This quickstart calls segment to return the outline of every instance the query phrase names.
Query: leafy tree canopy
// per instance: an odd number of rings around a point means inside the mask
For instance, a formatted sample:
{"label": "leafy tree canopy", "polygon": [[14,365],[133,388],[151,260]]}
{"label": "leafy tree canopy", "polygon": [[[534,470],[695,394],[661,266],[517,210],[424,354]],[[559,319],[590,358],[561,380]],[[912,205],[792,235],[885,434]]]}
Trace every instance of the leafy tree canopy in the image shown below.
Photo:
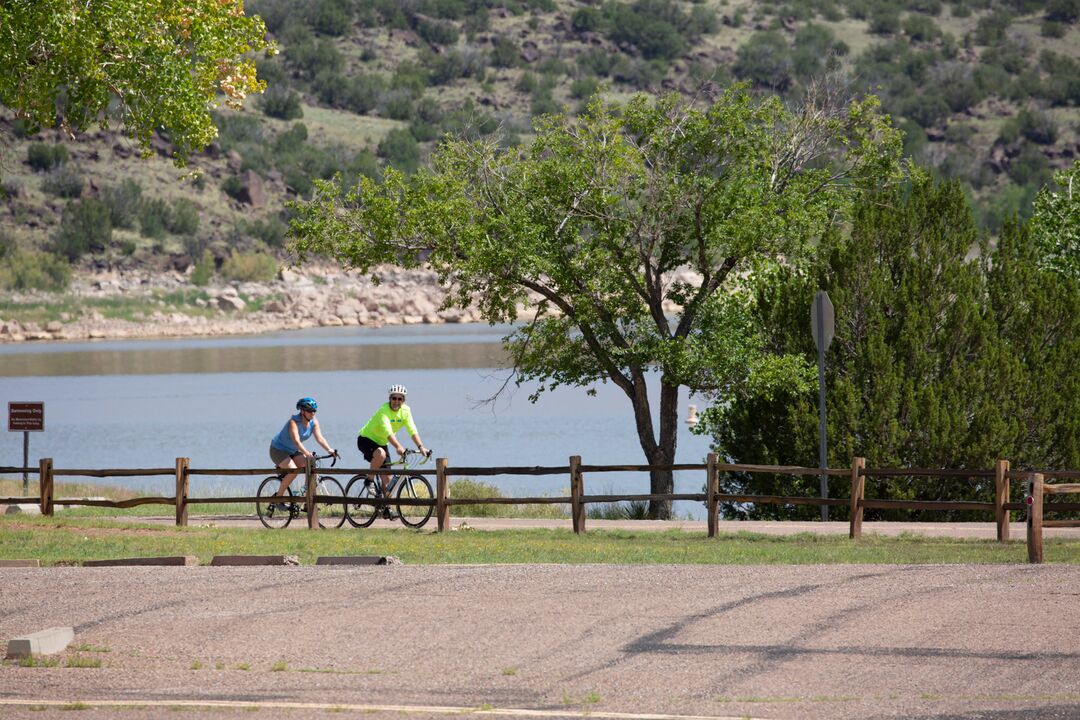
{"label": "leafy tree canopy", "polygon": [[[390,169],[381,183],[364,179],[350,192],[335,183],[320,183],[312,201],[298,204],[292,228],[297,254],[326,253],[347,267],[368,271],[377,263],[430,264],[453,289],[451,303],[476,303],[490,322],[516,321],[520,307],[528,309],[529,319],[506,339],[519,380],[538,379],[542,387],[614,382],[632,403],[640,443],[651,465],[673,463],[678,422],[678,387],[723,394],[743,387],[791,383],[802,377],[802,363],[766,352],[759,329],[749,324],[741,279],[745,274],[777,263],[798,263],[807,255],[809,241],[842,215],[861,186],[889,181],[898,175],[900,140],[871,98],[845,104],[822,92],[793,112],[775,98],[757,100],[740,84],[699,108],[671,96],[656,100],[640,96],[619,108],[596,101],[579,118],[549,117],[541,122],[531,145],[508,149],[488,140],[447,140],[434,152],[430,167],[408,177]],[[671,472],[653,471],[653,493],[672,492]],[[649,382],[659,384],[659,412],[654,414]],[[667,517],[671,503],[651,505],[653,517]]]}
{"label": "leafy tree canopy", "polygon": [[[817,356],[809,328],[810,308],[816,289],[827,289],[835,307],[836,337],[826,356],[829,467],[842,467],[861,455],[871,467],[990,468],[997,457],[1009,458],[1015,467],[1076,467],[1080,462],[1080,374],[1075,358],[1080,351],[1080,282],[1040,270],[1040,253],[1030,234],[1014,222],[1006,223],[993,251],[978,237],[967,200],[957,183],[938,185],[920,176],[907,188],[879,192],[860,204],[849,232],[828,232],[822,240],[815,261],[804,271],[786,269],[755,277],[755,312],[777,352],[800,354],[808,360]],[[705,417],[721,453],[739,462],[817,466],[818,412],[816,392],[784,390],[775,394],[747,393],[727,406],[710,408]],[[991,478],[868,478],[867,497],[906,500],[992,500],[994,487]],[[722,480],[726,493],[816,496],[818,479],[730,475]],[[729,506],[724,511],[761,517],[814,517],[817,507]],[[896,518],[898,513],[877,510],[871,516]]]}
{"label": "leafy tree canopy", "polygon": [[106,126],[119,119],[147,154],[153,131],[163,130],[177,149],[175,160],[181,166],[192,151],[202,148],[217,135],[210,113],[220,92],[228,106],[239,106],[247,94],[263,90],[249,52],[274,49],[265,38],[265,26],[260,18],[245,16],[241,0],[13,0],[0,4],[0,101],[36,127],[60,127],[73,134],[96,122]]}
{"label": "leafy tree canopy", "polygon": [[1056,188],[1044,187],[1035,198],[1031,231],[1042,252],[1044,265],[1054,270],[1080,280],[1080,161],[1076,161],[1071,169],[1057,173],[1054,177]]}

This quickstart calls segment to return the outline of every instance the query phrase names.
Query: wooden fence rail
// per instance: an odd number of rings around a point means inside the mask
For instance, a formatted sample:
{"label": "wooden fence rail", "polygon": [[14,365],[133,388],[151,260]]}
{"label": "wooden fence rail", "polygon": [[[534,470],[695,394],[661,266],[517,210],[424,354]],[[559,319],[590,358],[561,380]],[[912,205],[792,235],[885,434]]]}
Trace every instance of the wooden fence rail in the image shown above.
{"label": "wooden fence rail", "polygon": [[[1043,503],[1044,495],[1080,494],[1080,483],[1045,483],[1045,478],[1080,479],[1080,471],[1011,471],[1007,460],[999,460],[993,469],[866,468],[864,458],[854,458],[849,469],[719,463],[715,454],[709,454],[706,464],[640,465],[584,465],[580,456],[572,456],[566,466],[452,467],[446,458],[437,458],[434,469],[408,470],[409,474],[436,476],[436,498],[428,500],[400,500],[388,498],[357,500],[315,494],[317,475],[341,475],[372,474],[369,468],[315,468],[310,461],[298,471],[304,475],[308,528],[318,528],[318,504],[335,502],[380,505],[392,504],[433,506],[439,531],[449,530],[451,510],[455,506],[509,504],[567,504],[570,508],[570,520],[575,533],[586,532],[586,504],[601,503],[686,500],[705,503],[709,538],[718,535],[718,511],[721,502],[768,504],[842,506],[850,507],[849,538],[860,538],[865,509],[954,510],[994,513],[999,541],[1009,540],[1009,511],[1027,510],[1029,559],[1033,562],[1042,562],[1042,527],[1080,527],[1080,520],[1043,520],[1044,512],[1080,512],[1080,503]],[[38,473],[39,498],[14,497],[0,498],[0,505],[38,501],[42,514],[53,515],[55,503],[54,486],[56,477],[84,477],[107,478],[175,476],[175,494],[170,497],[141,497],[124,500],[62,499],[64,505],[125,508],[154,504],[175,506],[176,525],[188,525],[188,508],[194,504],[255,503],[266,499],[253,496],[229,497],[193,497],[190,492],[191,476],[251,476],[280,474],[280,468],[191,468],[189,458],[177,458],[172,468],[76,469],[55,469],[51,458],[43,458],[37,468],[0,467],[0,474]],[[995,478],[994,501],[908,501],[865,498],[866,477],[944,477]],[[720,493],[719,480],[722,472],[848,477],[852,484],[849,498],[834,498]],[[705,491],[697,493],[585,494],[585,479],[588,474],[612,472],[648,472],[653,470],[702,472]],[[451,497],[449,478],[502,475],[536,476],[555,475],[569,478],[570,496],[559,497],[500,497],[463,499]],[[1029,485],[1025,502],[1010,502],[1010,480],[1023,480]],[[400,468],[383,468],[373,473],[383,475],[400,474]]]}

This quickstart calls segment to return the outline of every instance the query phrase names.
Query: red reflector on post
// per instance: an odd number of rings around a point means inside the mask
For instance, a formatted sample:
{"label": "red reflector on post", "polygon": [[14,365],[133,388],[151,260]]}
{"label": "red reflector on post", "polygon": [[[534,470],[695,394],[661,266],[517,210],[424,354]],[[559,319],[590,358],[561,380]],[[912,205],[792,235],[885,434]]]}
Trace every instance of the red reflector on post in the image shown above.
{"label": "red reflector on post", "polygon": [[1029,495],[1025,497],[1025,503],[1028,505],[1033,505],[1034,499],[1033,501],[1033,497]]}

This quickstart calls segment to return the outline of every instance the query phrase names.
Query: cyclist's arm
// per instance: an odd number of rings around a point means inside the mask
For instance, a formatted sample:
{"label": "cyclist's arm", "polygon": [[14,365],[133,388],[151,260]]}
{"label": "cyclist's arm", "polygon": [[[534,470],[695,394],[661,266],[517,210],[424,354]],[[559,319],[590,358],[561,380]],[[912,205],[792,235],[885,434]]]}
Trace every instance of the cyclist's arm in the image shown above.
{"label": "cyclist's arm", "polygon": [[313,435],[317,442],[329,453],[334,453],[334,450],[325,439],[321,432],[321,427],[317,420],[313,420],[314,425],[313,430]]}
{"label": "cyclist's arm", "polygon": [[295,420],[290,419],[289,424],[289,433],[294,446],[298,448],[299,452],[306,457],[312,455],[304,446],[300,439],[298,427]]}
{"label": "cyclist's arm", "polygon": [[398,453],[399,457],[403,457],[405,452],[405,448],[403,444],[397,439],[395,435],[392,434],[388,436],[388,443],[393,446]]}
{"label": "cyclist's arm", "polygon": [[414,432],[411,436],[419,452],[425,455],[427,455],[429,451],[425,447],[418,433]]}

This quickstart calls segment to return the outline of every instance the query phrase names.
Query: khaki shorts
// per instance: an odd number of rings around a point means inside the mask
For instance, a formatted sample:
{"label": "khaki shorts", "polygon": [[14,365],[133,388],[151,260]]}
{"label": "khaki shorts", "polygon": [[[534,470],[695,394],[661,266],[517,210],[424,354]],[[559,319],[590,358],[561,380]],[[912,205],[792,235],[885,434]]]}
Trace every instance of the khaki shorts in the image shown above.
{"label": "khaki shorts", "polygon": [[302,453],[291,454],[285,451],[280,450],[271,445],[269,451],[270,457],[275,467],[280,467],[283,461],[291,457],[295,458],[302,455]]}

